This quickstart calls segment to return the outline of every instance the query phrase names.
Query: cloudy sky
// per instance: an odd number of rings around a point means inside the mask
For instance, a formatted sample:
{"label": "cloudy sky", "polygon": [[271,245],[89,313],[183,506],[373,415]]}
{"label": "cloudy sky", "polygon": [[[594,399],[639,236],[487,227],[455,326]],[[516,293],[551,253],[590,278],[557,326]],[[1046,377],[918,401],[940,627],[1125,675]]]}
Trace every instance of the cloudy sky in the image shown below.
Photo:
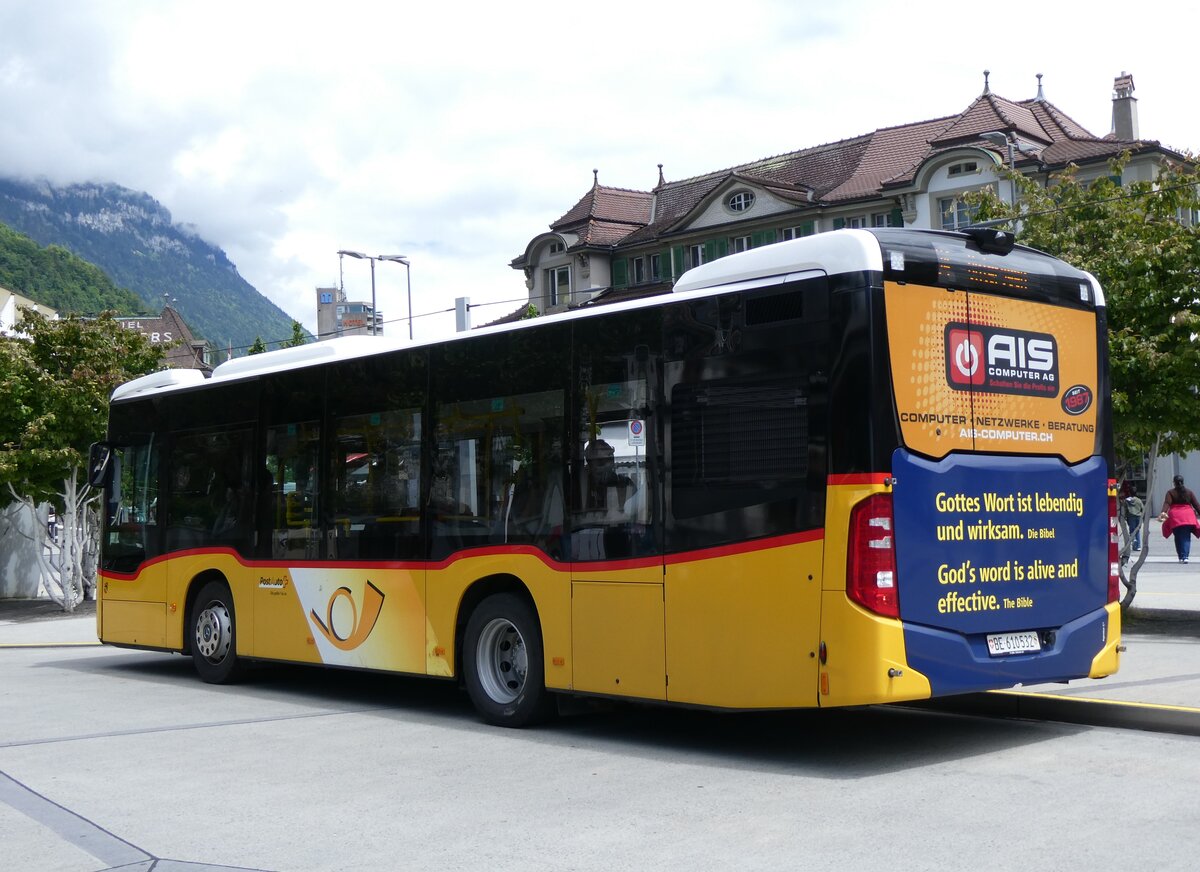
{"label": "cloudy sky", "polygon": [[[229,255],[247,280],[310,329],[315,329],[315,287],[338,283],[339,248],[410,257],[416,337],[429,338],[453,330],[452,307],[457,296],[470,296],[477,325],[512,311],[526,294],[522,276],[507,263],[589,189],[595,167],[603,184],[649,190],[661,161],[670,180],[904,123],[956,114],[979,95],[988,68],[993,92],[1013,100],[1034,97],[1040,72],[1047,98],[1095,134],[1110,131],[1112,78],[1126,70],[1134,74],[1142,135],[1181,150],[1200,151],[1200,118],[1193,61],[1200,11],[1177,4],[1143,16],[1131,5],[1056,2],[1039,6],[924,2],[749,0],[717,5],[671,0],[610,0],[593,4],[516,0],[510,3],[280,2],[261,0],[0,0],[0,174],[57,182],[109,181],[147,192]],[[400,334],[407,312],[402,265],[378,265],[378,304]],[[368,264],[346,259],[344,283],[351,298],[370,298]]]}

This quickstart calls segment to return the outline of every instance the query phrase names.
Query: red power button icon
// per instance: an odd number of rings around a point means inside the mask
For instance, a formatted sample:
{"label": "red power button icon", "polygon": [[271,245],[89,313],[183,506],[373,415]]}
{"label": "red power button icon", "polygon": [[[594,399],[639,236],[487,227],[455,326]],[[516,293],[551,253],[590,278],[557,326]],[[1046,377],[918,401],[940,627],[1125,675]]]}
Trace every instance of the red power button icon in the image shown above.
{"label": "red power button icon", "polygon": [[971,385],[984,384],[986,373],[984,365],[984,341],[981,333],[964,328],[953,328],[948,331],[946,339],[947,368],[948,376],[952,384]]}

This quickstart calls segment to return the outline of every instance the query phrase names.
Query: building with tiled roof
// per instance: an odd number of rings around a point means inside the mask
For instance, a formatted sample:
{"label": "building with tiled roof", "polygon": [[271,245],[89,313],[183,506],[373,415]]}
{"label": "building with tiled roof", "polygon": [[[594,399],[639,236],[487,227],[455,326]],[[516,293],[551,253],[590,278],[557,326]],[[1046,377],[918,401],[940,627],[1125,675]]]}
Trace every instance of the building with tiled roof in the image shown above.
{"label": "building with tiled roof", "polygon": [[991,92],[985,71],[984,91],[959,114],[882,129],[841,141],[805,148],[678,181],[667,181],[659,164],[657,183],[649,192],[601,185],[594,169],[592,187],[546,231],[533,237],[511,266],[524,272],[531,303],[540,312],[552,312],[592,302],[609,302],[668,291],[684,270],[730,253],[805,235],[847,227],[893,226],[956,229],[972,219],[961,195],[991,185],[1005,198],[1013,192],[997,171],[1010,163],[1024,174],[1046,177],[1074,163],[1084,180],[1109,174],[1108,161],[1128,150],[1132,157],[1124,171],[1127,180],[1153,178],[1162,158],[1183,156],[1139,135],[1132,77],[1124,73],[1113,82],[1113,130],[1103,137],[1091,133],[1044,97],[1040,74],[1035,98],[1014,102]]}
{"label": "building with tiled roof", "polygon": [[160,315],[119,316],[116,320],[123,328],[139,332],[153,345],[162,345],[165,349],[163,364],[169,368],[196,369],[211,374],[210,348],[206,340],[195,338],[181,316],[171,305],[165,305]]}

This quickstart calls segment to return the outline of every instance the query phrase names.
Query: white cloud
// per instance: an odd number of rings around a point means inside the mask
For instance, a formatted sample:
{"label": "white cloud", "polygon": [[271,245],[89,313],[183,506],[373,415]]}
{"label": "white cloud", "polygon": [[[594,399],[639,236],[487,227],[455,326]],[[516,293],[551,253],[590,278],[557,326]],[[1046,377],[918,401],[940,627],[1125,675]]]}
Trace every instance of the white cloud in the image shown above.
{"label": "white cloud", "polygon": [[[308,327],[315,327],[314,288],[338,280],[338,248],[409,255],[415,312],[445,311],[460,294],[487,305],[473,313],[477,323],[501,316],[524,294],[523,278],[507,262],[589,188],[593,167],[606,185],[650,189],[660,161],[668,178],[679,178],[892,125],[958,113],[981,91],[986,67],[994,91],[1013,100],[1032,97],[1041,71],[1048,99],[1098,135],[1108,132],[1112,78],[1127,69],[1135,75],[1142,133],[1177,148],[1200,148],[1200,116],[1193,112],[1187,63],[1200,12],[1177,8],[1170,28],[1142,41],[1084,4],[1052,4],[1032,15],[914,0],[902,6],[873,0],[851,4],[747,0],[719,15],[682,0],[618,1],[585,7],[538,1],[477,7],[445,4],[102,0],[86,3],[48,0],[0,8],[0,171],[61,181],[107,180],[148,192],[228,253],[248,280]],[[407,317],[403,268],[381,263],[376,278],[380,305],[390,319]],[[367,264],[346,262],[346,289],[357,297],[370,294]],[[452,330],[451,316],[417,318],[418,336]]]}

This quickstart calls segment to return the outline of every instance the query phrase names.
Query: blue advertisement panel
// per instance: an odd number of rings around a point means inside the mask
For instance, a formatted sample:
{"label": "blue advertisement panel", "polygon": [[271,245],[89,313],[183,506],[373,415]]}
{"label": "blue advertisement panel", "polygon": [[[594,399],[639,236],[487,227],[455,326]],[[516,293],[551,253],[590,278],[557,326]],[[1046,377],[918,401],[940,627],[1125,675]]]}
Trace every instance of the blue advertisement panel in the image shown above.
{"label": "blue advertisement panel", "polygon": [[988,640],[993,658],[1022,653],[1026,642],[1017,631],[1057,630],[1103,607],[1107,599],[1108,565],[1108,470],[1104,459],[1095,457],[1071,467],[1056,457],[951,454],[939,461],[928,460],[900,448],[893,457],[897,589],[901,616],[907,622],[964,634],[1005,634]]}

